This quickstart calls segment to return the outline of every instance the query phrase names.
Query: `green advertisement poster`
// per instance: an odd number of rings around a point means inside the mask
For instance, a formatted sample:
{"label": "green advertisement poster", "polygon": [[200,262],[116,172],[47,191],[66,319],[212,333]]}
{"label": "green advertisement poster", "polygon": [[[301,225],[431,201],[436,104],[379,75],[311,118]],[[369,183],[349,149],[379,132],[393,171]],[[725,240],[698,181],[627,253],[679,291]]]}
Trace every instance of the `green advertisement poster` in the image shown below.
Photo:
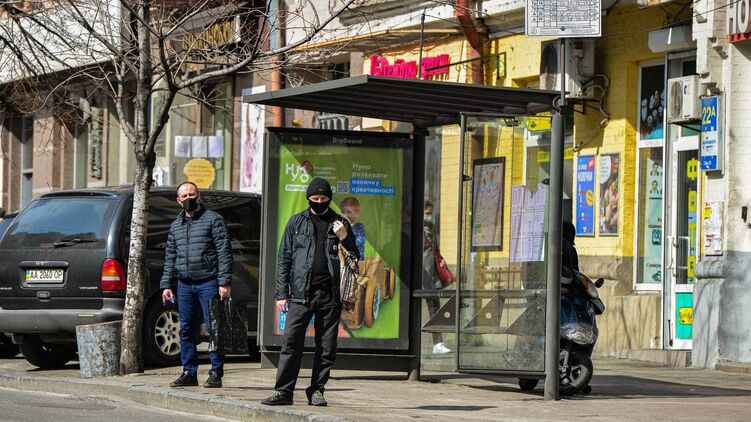
{"label": "green advertisement poster", "polygon": [[[405,336],[408,322],[408,290],[402,285],[409,273],[409,199],[411,195],[411,152],[409,139],[368,135],[354,132],[341,132],[337,135],[319,131],[278,134],[278,142],[272,142],[274,162],[268,164],[279,177],[269,179],[269,188],[277,190],[276,212],[267,218],[274,221],[274,264],[286,224],[292,216],[309,208],[305,192],[310,181],[317,176],[328,180],[334,193],[331,206],[335,212],[348,219],[353,228],[358,249],[360,273],[358,280],[357,300],[353,310],[343,312],[340,323],[339,340],[341,346],[362,347],[388,344],[379,341],[399,341]],[[274,310],[273,335],[281,338],[286,322],[286,314]],[[313,323],[308,328],[308,335],[313,336]]]}

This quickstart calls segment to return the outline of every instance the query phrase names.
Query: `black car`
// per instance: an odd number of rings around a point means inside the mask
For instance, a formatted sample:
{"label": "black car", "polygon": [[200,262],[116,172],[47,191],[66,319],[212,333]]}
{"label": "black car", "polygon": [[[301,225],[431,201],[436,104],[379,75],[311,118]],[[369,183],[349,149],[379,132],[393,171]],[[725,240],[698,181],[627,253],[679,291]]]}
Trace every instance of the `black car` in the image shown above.
{"label": "black car", "polygon": [[[0,244],[0,332],[11,333],[25,358],[33,365],[44,368],[60,366],[75,358],[76,349],[75,338],[76,326],[123,319],[133,193],[131,187],[63,191],[46,194],[31,202],[13,221]],[[170,225],[180,211],[174,189],[156,188],[149,193],[149,213],[145,259],[148,272],[145,289],[146,298],[143,319],[143,347],[145,364],[152,366],[179,365],[179,322],[176,308],[162,305],[159,283],[163,270],[165,248]],[[249,338],[254,339],[257,334],[257,321],[261,200],[259,195],[235,192],[206,190],[201,193],[201,204],[223,216],[230,236],[234,256],[232,298],[248,306]]]}
{"label": "black car", "polygon": [[[5,359],[14,357],[19,353],[18,346],[14,344],[9,336],[4,333],[0,333],[0,358]],[[15,213],[6,214],[4,218],[0,219],[0,241],[7,230],[13,220],[18,214],[14,212]],[[2,259],[1,255],[0,259]]]}

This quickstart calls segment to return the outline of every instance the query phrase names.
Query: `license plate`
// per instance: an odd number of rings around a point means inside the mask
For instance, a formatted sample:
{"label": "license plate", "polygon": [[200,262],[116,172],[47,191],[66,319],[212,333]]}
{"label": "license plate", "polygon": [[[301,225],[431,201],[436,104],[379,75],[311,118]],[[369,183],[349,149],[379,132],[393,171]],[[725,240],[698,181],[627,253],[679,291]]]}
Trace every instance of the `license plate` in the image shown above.
{"label": "license plate", "polygon": [[64,271],[63,269],[36,269],[34,270],[26,270],[25,275],[25,280],[27,284],[46,284],[63,283]]}

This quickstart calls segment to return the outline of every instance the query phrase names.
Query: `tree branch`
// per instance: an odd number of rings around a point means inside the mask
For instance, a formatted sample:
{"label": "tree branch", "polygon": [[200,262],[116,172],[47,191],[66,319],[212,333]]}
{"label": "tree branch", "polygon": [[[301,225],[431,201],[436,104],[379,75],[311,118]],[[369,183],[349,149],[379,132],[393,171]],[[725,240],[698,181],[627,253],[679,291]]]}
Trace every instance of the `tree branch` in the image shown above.
{"label": "tree branch", "polygon": [[320,25],[314,28],[303,38],[291,44],[280,48],[256,55],[252,54],[239,62],[226,68],[213,71],[206,72],[202,74],[186,80],[178,84],[178,87],[182,89],[208,80],[216,77],[225,76],[234,73],[248,65],[256,59],[262,57],[271,57],[282,54],[308,42],[318,33],[357,0],[348,0],[345,4],[329,17]]}

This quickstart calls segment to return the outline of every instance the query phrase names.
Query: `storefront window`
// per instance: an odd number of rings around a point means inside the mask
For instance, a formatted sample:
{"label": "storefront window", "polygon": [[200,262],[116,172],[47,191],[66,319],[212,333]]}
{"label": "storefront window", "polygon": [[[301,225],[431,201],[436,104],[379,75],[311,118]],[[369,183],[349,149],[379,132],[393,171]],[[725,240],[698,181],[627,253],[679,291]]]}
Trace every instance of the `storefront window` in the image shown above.
{"label": "storefront window", "polygon": [[663,221],[663,147],[652,147],[639,149],[638,218],[637,253],[637,266],[636,283],[643,285],[654,285],[654,288],[660,288],[662,281],[662,255]]}
{"label": "storefront window", "polygon": [[[190,90],[178,93],[171,108],[169,121],[164,131],[164,141],[159,140],[156,147],[157,157],[155,172],[155,178],[159,184],[177,184],[187,180],[194,182],[201,188],[226,189],[230,188],[231,176],[230,166],[231,158],[227,158],[231,150],[232,118],[231,110],[232,104],[232,82],[213,85],[206,85],[196,92]],[[154,103],[158,104],[159,98]]]}

